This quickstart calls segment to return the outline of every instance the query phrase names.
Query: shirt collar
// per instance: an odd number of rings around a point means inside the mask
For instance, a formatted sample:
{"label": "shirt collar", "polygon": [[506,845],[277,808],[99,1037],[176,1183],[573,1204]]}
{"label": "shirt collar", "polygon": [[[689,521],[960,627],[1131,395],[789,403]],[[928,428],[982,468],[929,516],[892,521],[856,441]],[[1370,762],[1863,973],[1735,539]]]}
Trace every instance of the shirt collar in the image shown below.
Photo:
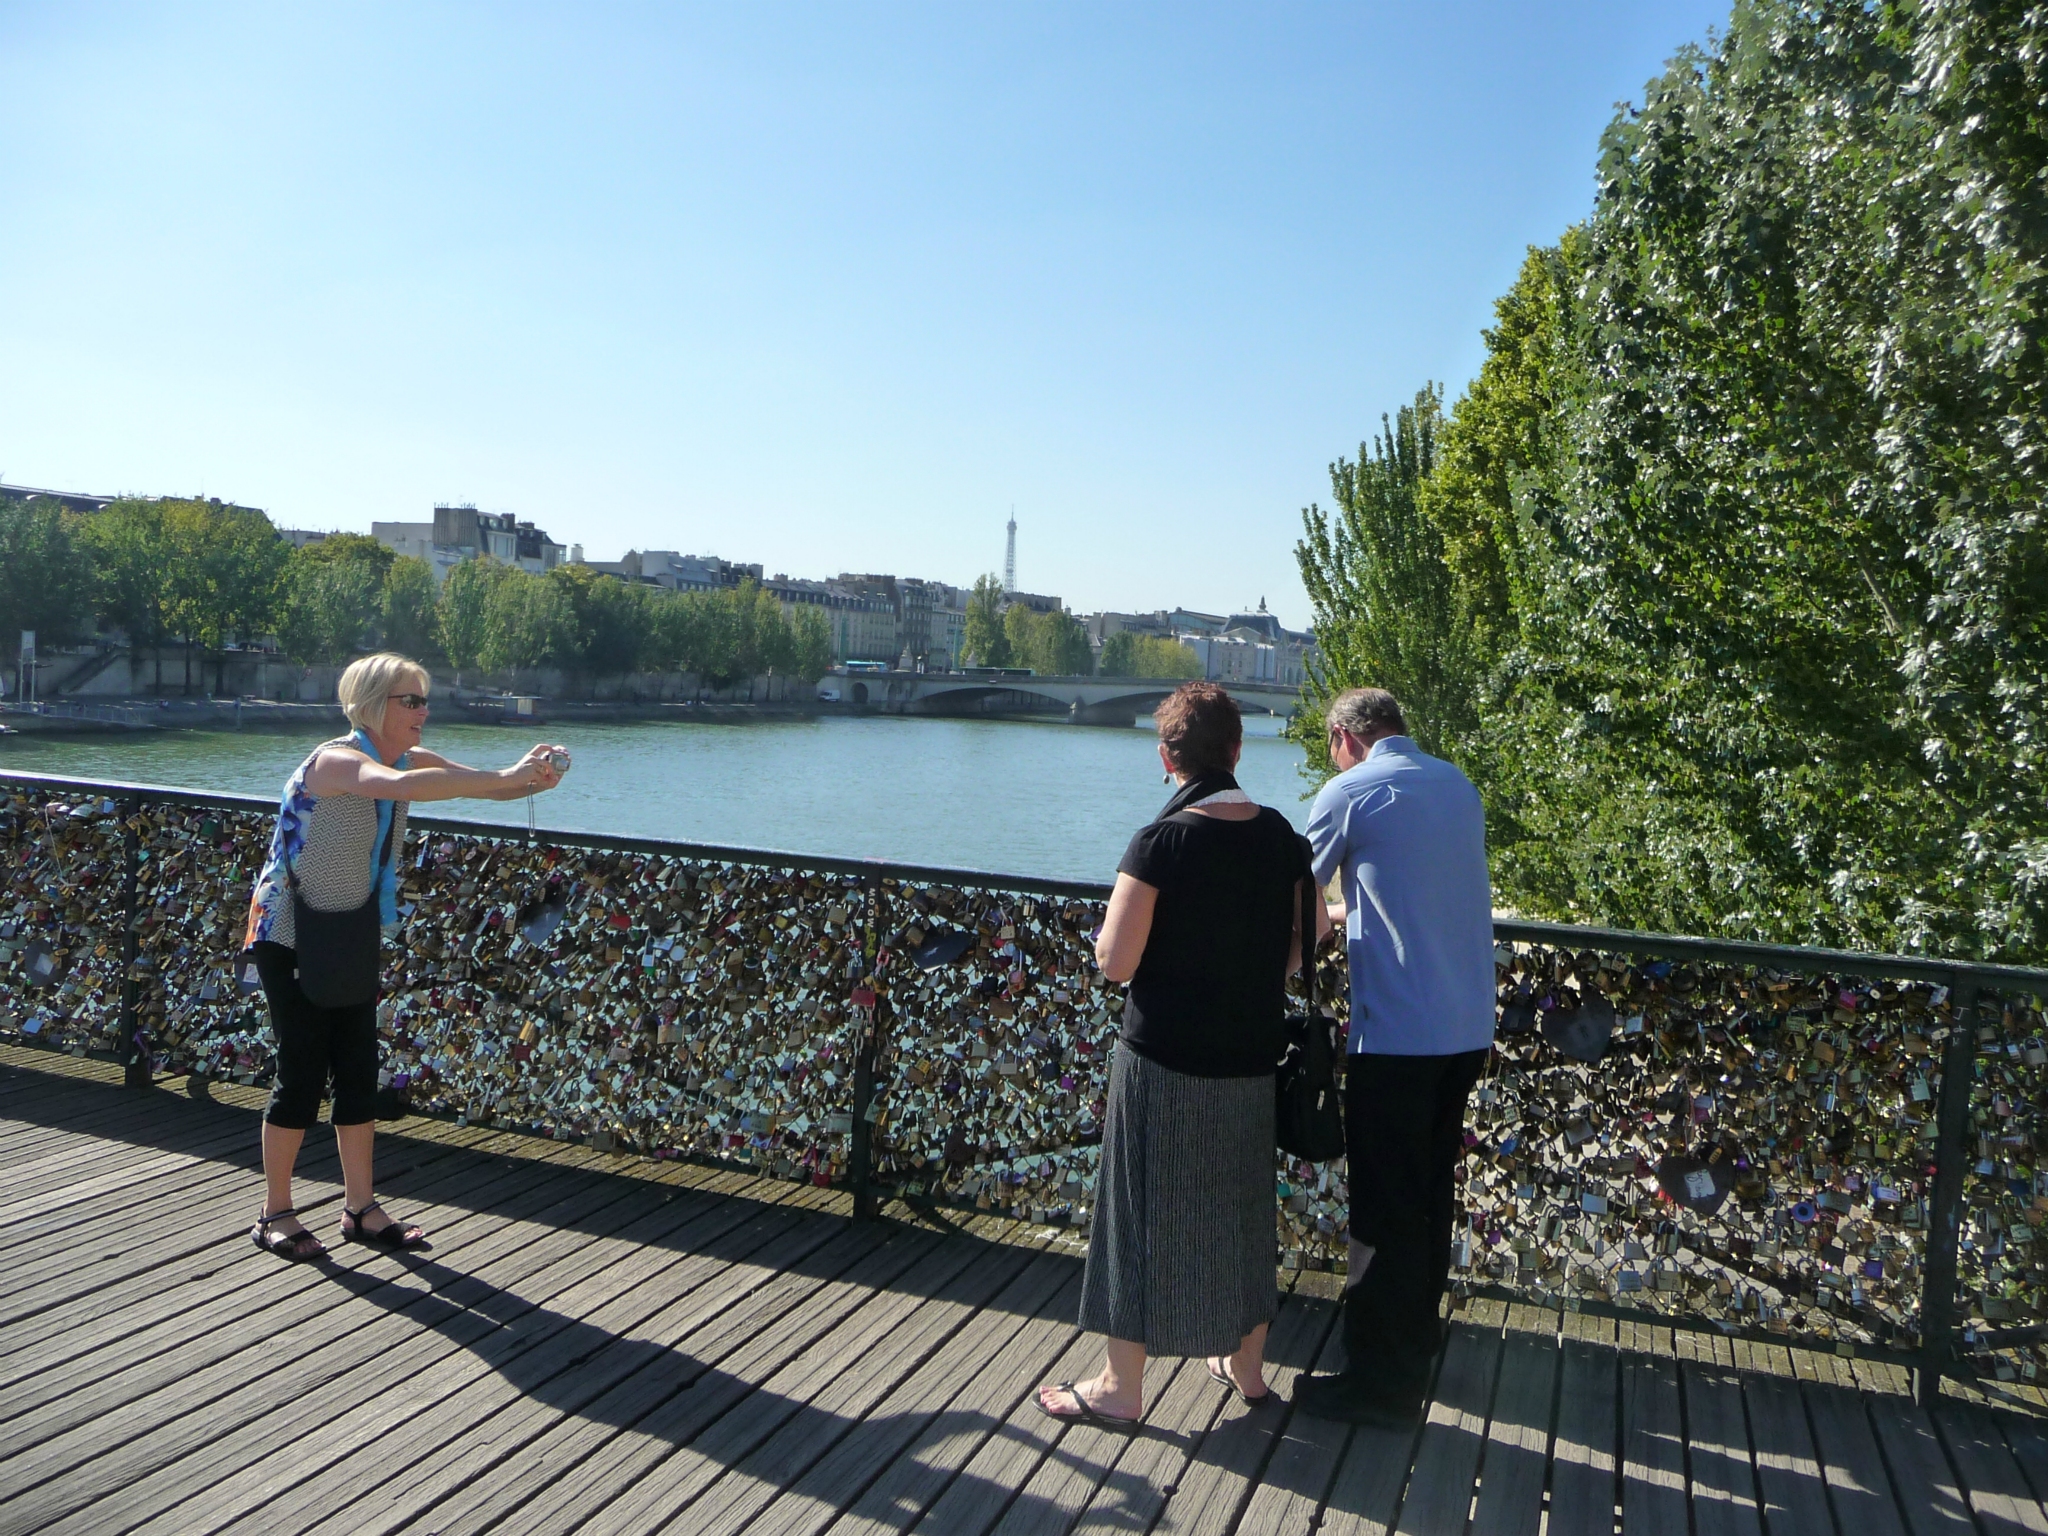
{"label": "shirt collar", "polygon": [[1370,747],[1363,761],[1368,762],[1385,751],[1392,755],[1414,755],[1418,749],[1410,737],[1398,734],[1381,738]]}

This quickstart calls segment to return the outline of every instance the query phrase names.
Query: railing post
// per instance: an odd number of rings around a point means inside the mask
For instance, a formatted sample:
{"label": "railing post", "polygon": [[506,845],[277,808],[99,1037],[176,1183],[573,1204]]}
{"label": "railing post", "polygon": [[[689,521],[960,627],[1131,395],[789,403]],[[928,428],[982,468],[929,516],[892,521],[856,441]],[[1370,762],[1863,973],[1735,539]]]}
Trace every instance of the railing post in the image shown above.
{"label": "railing post", "polygon": [[1958,1308],[1958,1248],[1960,1211],[1968,1162],[1967,1144],[1976,1050],[1977,981],[1969,973],[1959,973],[1953,986],[1954,1026],[1943,1053],[1942,1082],[1938,1103],[1934,1183],[1927,1217],[1926,1262],[1923,1274],[1920,1363],[1915,1373],[1915,1398],[1923,1408],[1932,1406],[1939,1396],[1942,1377],[1953,1362],[1953,1339]]}
{"label": "railing post", "polygon": [[861,952],[864,975],[855,985],[874,994],[874,1004],[867,1008],[856,1033],[849,1174],[853,1200],[853,1221],[870,1221],[876,1213],[872,1187],[873,1131],[870,1117],[874,1101],[874,1076],[880,1002],[873,969],[879,946],[878,934],[881,926],[879,878],[871,874],[864,877],[865,907]]}
{"label": "railing post", "polygon": [[121,956],[122,974],[119,1034],[119,1058],[125,1069],[124,1085],[131,1088],[149,1088],[153,1081],[150,1047],[139,1020],[138,983],[135,972],[137,944],[137,907],[139,868],[139,838],[133,824],[140,813],[140,801],[131,797],[120,800],[123,844],[123,883]]}

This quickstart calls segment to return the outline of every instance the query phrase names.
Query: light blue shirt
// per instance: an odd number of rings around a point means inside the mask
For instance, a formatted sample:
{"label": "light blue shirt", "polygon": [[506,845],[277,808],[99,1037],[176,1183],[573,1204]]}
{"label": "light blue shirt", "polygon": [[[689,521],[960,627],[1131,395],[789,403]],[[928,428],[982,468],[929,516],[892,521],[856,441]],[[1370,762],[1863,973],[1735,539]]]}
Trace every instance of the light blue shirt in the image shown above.
{"label": "light blue shirt", "polygon": [[1320,884],[1341,868],[1352,1008],[1350,1051],[1394,1055],[1443,1055],[1490,1047],[1494,1037],[1495,995],[1491,901],[1482,800],[1460,769],[1421,751],[1409,737],[1391,736],[1374,743],[1364,761],[1328,782],[1314,800],[1307,831]]}

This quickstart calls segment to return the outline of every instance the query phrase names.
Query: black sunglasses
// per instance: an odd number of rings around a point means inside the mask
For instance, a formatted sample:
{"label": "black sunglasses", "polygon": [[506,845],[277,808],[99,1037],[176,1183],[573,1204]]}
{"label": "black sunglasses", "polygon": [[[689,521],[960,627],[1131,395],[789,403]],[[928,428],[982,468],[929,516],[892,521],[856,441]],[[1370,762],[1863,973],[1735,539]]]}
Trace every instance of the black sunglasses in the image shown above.
{"label": "black sunglasses", "polygon": [[418,710],[427,708],[429,703],[427,696],[419,694],[408,693],[387,695],[387,701],[396,703],[408,709]]}

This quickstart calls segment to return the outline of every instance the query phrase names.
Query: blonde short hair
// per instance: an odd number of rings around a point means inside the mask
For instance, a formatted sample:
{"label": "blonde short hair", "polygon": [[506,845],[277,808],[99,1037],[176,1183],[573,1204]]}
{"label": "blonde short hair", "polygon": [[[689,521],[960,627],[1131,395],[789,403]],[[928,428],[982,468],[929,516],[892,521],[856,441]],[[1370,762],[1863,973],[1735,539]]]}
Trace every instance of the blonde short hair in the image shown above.
{"label": "blonde short hair", "polygon": [[430,676],[420,663],[397,653],[383,652],[359,658],[343,671],[337,685],[338,698],[351,725],[374,734],[381,731],[386,711],[386,701],[391,693],[404,690],[403,685],[416,679],[418,692],[424,695],[430,690]]}

